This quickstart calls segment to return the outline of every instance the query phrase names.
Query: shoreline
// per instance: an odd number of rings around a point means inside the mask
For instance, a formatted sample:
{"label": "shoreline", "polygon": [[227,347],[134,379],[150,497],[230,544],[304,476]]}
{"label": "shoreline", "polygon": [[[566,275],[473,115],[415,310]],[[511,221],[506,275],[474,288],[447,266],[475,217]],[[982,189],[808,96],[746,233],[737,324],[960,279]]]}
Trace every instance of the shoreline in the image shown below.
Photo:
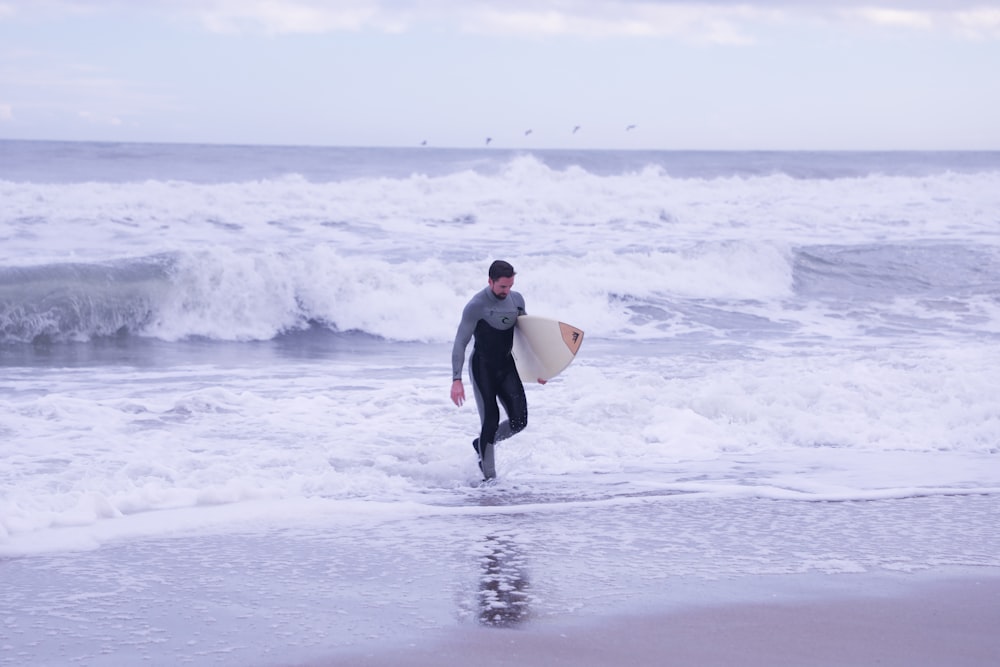
{"label": "shoreline", "polygon": [[262,512],[250,523],[219,523],[191,533],[159,514],[161,534],[97,539],[94,549],[45,553],[0,560],[6,611],[0,665],[216,665],[220,667],[429,666],[568,666],[643,665],[782,667],[916,666],[993,667],[1000,656],[1000,534],[993,527],[999,496],[924,497],[889,501],[834,503],[673,496],[623,503],[516,505],[517,495],[490,496],[507,504],[417,512],[310,514],[292,522]]}
{"label": "shoreline", "polygon": [[[897,578],[885,574],[819,575],[822,584],[834,583],[838,591],[825,586],[793,597],[777,595],[775,600],[742,599],[706,604],[685,603],[681,607],[599,617],[546,619],[517,628],[496,628],[466,625],[453,628],[427,640],[405,646],[339,653],[325,660],[297,663],[293,667],[424,667],[475,664],[479,667],[514,665],[521,667],[588,667],[666,665],[709,667],[840,667],[875,665],[882,667],[992,667],[1000,662],[1000,573],[990,571],[959,576],[925,573]],[[857,577],[851,582],[832,580]]]}

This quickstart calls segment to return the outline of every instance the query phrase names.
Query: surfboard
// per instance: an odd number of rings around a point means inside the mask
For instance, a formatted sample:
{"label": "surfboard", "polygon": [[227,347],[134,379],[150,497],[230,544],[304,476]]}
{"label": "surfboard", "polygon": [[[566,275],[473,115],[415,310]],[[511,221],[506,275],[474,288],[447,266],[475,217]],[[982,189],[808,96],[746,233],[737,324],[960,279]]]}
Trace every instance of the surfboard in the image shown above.
{"label": "surfboard", "polygon": [[562,372],[573,360],[583,341],[584,331],[560,321],[544,317],[529,315],[523,315],[518,318],[515,329],[512,352],[521,382],[536,382],[540,379],[547,381]]}

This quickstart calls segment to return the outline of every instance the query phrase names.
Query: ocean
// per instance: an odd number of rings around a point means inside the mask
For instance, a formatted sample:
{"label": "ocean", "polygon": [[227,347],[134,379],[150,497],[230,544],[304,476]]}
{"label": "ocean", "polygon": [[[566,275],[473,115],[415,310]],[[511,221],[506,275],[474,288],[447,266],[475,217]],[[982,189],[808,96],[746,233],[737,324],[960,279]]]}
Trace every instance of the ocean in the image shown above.
{"label": "ocean", "polygon": [[[710,152],[277,147],[0,141],[0,578],[7,593],[0,605],[0,664],[161,664],[287,664],[341,649],[463,623],[507,624],[664,601],[663,588],[680,592],[692,578],[749,582],[767,574],[909,572],[1000,567],[1000,539],[995,528],[1000,482],[1000,153]],[[565,320],[587,333],[578,357],[558,379],[528,388],[529,426],[497,447],[498,483],[482,488],[471,441],[478,432],[477,409],[449,402],[451,344],[464,303],[484,285],[493,259],[510,260],[529,313]],[[96,608],[117,621],[93,626],[80,620]]]}

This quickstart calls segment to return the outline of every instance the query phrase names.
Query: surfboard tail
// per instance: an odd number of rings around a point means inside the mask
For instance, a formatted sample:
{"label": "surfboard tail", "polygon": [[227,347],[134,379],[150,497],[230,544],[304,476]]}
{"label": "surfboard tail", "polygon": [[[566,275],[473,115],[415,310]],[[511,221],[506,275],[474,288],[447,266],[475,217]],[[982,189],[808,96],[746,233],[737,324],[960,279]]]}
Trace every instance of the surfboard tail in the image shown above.
{"label": "surfboard tail", "polygon": [[563,322],[559,322],[560,331],[563,339],[567,347],[575,357],[583,341],[584,332],[583,331]]}

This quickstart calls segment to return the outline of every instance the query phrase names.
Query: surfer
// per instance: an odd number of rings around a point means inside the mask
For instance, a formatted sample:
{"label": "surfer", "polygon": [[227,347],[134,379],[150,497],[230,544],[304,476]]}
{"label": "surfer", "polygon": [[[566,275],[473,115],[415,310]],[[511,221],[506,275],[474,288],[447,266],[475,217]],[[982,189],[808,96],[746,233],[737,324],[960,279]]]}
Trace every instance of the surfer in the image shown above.
{"label": "surfer", "polygon": [[[462,378],[465,350],[473,336],[475,341],[469,364],[474,393],[481,421],[481,433],[473,442],[484,477],[488,480],[496,476],[493,456],[495,442],[508,438],[527,426],[527,406],[524,388],[517,371],[511,352],[515,327],[518,316],[526,313],[524,299],[520,293],[512,291],[515,273],[512,264],[498,259],[492,263],[488,272],[488,286],[474,296],[465,307],[457,330],[452,353],[453,381],[451,389],[451,400],[460,407],[466,399]],[[501,425],[498,400],[503,406],[508,418]]]}

